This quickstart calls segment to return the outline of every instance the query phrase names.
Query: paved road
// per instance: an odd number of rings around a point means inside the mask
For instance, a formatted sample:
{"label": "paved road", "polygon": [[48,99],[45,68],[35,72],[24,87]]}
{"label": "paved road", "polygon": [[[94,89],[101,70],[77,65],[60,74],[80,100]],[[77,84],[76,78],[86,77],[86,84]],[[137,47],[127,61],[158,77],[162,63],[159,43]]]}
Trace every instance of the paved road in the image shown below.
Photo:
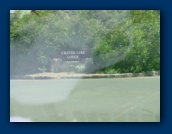
{"label": "paved road", "polygon": [[19,116],[29,118],[33,121],[38,122],[160,122],[160,77],[138,77],[140,78],[98,79],[82,79],[44,80],[10,80],[10,116]]}

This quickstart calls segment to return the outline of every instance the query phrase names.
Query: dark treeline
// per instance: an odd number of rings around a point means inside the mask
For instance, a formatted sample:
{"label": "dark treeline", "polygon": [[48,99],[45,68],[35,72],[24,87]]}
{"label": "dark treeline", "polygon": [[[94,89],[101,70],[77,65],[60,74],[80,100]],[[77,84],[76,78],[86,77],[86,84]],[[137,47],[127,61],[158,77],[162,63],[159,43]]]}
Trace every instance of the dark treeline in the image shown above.
{"label": "dark treeline", "polygon": [[154,70],[160,70],[160,12],[156,10],[87,10],[37,10],[31,13],[21,16],[21,11],[16,11],[14,15],[10,17],[10,74],[25,74],[41,72],[50,71],[50,58],[52,58],[52,53],[60,50],[71,49],[88,49],[92,54],[92,58],[93,62],[90,62],[80,68],[79,67],[80,72],[88,73],[86,72],[113,73],[138,72],[142,72]]}

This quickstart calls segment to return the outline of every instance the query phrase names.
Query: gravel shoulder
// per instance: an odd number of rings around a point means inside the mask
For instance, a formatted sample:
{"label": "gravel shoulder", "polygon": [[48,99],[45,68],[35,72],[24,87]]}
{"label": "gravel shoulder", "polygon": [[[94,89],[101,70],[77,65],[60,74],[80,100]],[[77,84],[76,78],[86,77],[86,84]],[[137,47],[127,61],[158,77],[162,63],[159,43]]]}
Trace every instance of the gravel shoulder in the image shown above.
{"label": "gravel shoulder", "polygon": [[82,79],[80,78],[84,79],[88,79],[103,78],[121,78],[138,77],[145,77],[160,76],[160,71],[149,71],[151,72],[135,73],[129,73],[113,74],[91,74],[75,73],[61,72],[57,73],[49,72],[39,73],[24,75],[20,75],[10,76],[10,79]]}

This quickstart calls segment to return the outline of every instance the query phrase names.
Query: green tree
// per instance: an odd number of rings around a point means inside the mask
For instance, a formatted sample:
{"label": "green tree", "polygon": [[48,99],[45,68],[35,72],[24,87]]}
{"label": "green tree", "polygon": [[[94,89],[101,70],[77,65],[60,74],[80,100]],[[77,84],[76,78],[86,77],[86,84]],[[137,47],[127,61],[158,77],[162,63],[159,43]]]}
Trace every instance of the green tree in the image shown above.
{"label": "green tree", "polygon": [[160,68],[160,15],[157,11],[147,10],[135,10],[133,11],[129,11],[129,15],[123,16],[122,21],[118,21],[118,23],[113,27],[115,28],[108,32],[107,34],[98,46],[96,47],[94,55],[94,62],[95,62],[98,69],[102,69],[105,72],[111,68],[116,72],[137,72],[155,70],[159,70]]}
{"label": "green tree", "polygon": [[20,17],[19,13],[11,19],[10,17],[10,68],[11,74],[28,73],[32,73],[42,71],[49,71],[49,59],[53,57],[58,50],[81,48],[86,48],[90,50],[93,55],[93,64],[87,66],[90,68],[94,68],[99,71],[108,72],[107,70],[114,70],[110,73],[119,72],[136,72],[154,70],[160,70],[160,12],[156,10],[116,10],[57,10],[53,11],[49,10],[37,10],[33,13],[24,15],[25,16]]}

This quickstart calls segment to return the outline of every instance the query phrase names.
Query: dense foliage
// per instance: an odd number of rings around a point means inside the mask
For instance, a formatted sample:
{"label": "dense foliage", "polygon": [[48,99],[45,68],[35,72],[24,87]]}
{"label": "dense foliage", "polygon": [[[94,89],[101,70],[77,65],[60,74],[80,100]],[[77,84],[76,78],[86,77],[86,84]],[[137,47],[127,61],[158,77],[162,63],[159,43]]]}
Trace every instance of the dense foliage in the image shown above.
{"label": "dense foliage", "polygon": [[36,12],[19,17],[19,12],[10,18],[10,74],[17,74],[34,73],[42,71],[50,71],[50,59],[55,51],[63,49],[85,48],[89,49],[92,54],[93,63],[91,62],[86,62],[85,65],[77,66],[79,72],[94,72],[113,73],[134,72],[138,72],[154,70],[160,70],[160,12],[155,10],[131,10],[133,11],[117,10],[58,10],[56,11],[36,10]]}

